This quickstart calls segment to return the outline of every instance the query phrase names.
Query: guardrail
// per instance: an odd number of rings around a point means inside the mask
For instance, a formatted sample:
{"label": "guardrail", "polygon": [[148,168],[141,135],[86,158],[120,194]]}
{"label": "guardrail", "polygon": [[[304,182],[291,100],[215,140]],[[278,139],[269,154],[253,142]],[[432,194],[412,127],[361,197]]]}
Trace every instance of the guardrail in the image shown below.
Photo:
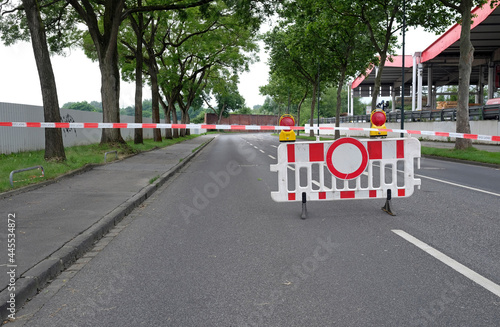
{"label": "guardrail", "polygon": [[116,150],[111,151],[105,152],[104,157],[105,162],[107,162],[107,155],[111,153],[115,153],[115,159],[118,159],[118,155]]}
{"label": "guardrail", "polygon": [[44,175],[44,170],[42,166],[33,166],[35,167],[31,167],[17,170],[11,171],[10,175],[9,176],[10,183],[13,188],[14,186],[13,175],[16,173],[18,173],[31,170],[40,169],[41,169],[42,173],[43,174],[39,177],[43,177]]}
{"label": "guardrail", "polygon": [[[411,122],[428,121],[456,121],[456,108],[451,109],[432,110],[410,111],[405,111],[405,121]],[[469,108],[469,118],[472,120],[500,120],[500,105],[485,105],[483,106],[475,106]],[[340,123],[357,122],[370,122],[370,114],[366,115],[340,116]],[[399,110],[395,112],[386,112],[387,122],[401,122],[401,113]],[[335,116],[331,118],[320,118],[320,123],[328,123],[332,124],[336,121]],[[317,123],[317,119],[313,119],[314,123]]]}

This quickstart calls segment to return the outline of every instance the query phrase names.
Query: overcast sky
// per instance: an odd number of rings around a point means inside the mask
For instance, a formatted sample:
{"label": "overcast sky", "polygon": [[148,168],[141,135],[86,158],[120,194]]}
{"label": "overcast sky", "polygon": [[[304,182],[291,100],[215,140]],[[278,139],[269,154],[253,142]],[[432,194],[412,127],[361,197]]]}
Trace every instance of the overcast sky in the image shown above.
{"label": "overcast sky", "polygon": [[[0,102],[5,102],[36,105],[42,105],[42,100],[39,81],[32,49],[30,43],[20,43],[6,48],[0,41],[0,61],[1,65],[0,92]],[[57,56],[51,57],[58,91],[58,97],[60,106],[67,102],[90,101],[101,101],[100,90],[100,75],[98,64],[87,58],[81,50],[70,50],[66,57]],[[267,84],[269,70],[266,63],[268,56],[263,50],[263,44],[259,56],[261,60],[250,67],[250,72],[241,75],[239,89],[246,101],[246,105],[251,108],[255,105],[263,105],[265,97],[259,95],[259,86]],[[410,55],[418,51],[422,51],[438,38],[435,35],[419,31],[407,32],[405,54]],[[135,85],[121,81],[120,107],[126,107],[134,104]],[[143,96],[145,99],[150,98],[150,90],[145,88]]]}

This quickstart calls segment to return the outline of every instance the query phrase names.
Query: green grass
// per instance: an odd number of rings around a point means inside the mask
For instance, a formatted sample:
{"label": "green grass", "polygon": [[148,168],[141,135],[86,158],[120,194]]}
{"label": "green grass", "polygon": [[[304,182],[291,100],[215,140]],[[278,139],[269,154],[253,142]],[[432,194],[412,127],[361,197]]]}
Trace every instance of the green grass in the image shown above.
{"label": "green grass", "polygon": [[[103,145],[97,144],[81,146],[77,146],[65,148],[66,158],[67,160],[63,162],[48,162],[44,160],[44,150],[8,154],[10,155],[0,154],[0,192],[4,192],[13,189],[10,184],[9,177],[11,171],[40,165],[44,167],[45,177],[40,177],[41,171],[33,170],[14,174],[13,178],[14,182],[14,188],[18,188],[24,186],[48,180],[83,167],[89,164],[99,164],[104,163],[104,153],[110,151],[117,150],[119,159],[132,154],[168,146],[179,142],[197,137],[199,135],[190,135],[182,138],[167,140],[164,139],[161,143],[155,142],[152,139],[144,140],[144,144],[134,144],[132,140],[122,145]],[[115,157],[114,153],[108,156],[108,162],[113,161]]]}
{"label": "green grass", "polygon": [[473,147],[466,150],[445,149],[428,147],[422,147],[421,150],[422,155],[426,155],[442,157],[471,161],[484,163],[495,164],[500,165],[500,152],[491,152],[479,150]]}

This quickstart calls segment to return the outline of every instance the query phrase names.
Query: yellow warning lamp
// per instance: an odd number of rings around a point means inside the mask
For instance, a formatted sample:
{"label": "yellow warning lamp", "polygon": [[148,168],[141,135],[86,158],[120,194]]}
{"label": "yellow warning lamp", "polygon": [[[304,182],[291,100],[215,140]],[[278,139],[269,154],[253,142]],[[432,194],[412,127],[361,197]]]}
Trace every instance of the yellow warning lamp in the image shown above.
{"label": "yellow warning lamp", "polygon": [[[384,110],[378,109],[376,109],[371,112],[370,120],[372,129],[386,129],[385,123],[386,121],[386,114]],[[384,131],[370,131],[370,137],[386,137],[388,132]]]}
{"label": "yellow warning lamp", "polygon": [[[296,140],[296,136],[293,130],[289,129],[287,130],[281,130],[280,134],[279,135],[279,141],[282,142],[295,142]],[[295,121],[292,115],[286,114],[281,116],[279,122],[279,126],[291,126],[289,127],[295,126]]]}

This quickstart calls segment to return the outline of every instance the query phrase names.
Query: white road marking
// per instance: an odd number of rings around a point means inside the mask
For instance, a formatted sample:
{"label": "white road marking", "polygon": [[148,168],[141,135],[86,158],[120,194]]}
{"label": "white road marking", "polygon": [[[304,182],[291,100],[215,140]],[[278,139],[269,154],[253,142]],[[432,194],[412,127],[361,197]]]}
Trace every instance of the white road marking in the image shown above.
{"label": "white road marking", "polygon": [[276,158],[271,155],[268,155],[268,157],[272,158],[270,159],[276,160]]}
{"label": "white road marking", "polygon": [[453,269],[481,286],[487,290],[500,297],[500,285],[497,284],[479,274],[446,255],[414,237],[411,235],[401,230],[391,230],[396,234],[429,254],[435,258]]}
{"label": "white road marking", "polygon": [[263,150],[259,149],[259,150],[261,153],[265,153]]}
{"label": "white road marking", "polygon": [[434,178],[421,175],[417,174],[414,175],[417,177],[428,179],[439,182],[447,184],[454,186],[463,188],[468,189],[470,190],[484,193],[500,197],[500,194],[484,190],[467,186],[451,182]]}
{"label": "white road marking", "polygon": [[279,147],[275,145],[271,145],[272,147],[277,148]]}

